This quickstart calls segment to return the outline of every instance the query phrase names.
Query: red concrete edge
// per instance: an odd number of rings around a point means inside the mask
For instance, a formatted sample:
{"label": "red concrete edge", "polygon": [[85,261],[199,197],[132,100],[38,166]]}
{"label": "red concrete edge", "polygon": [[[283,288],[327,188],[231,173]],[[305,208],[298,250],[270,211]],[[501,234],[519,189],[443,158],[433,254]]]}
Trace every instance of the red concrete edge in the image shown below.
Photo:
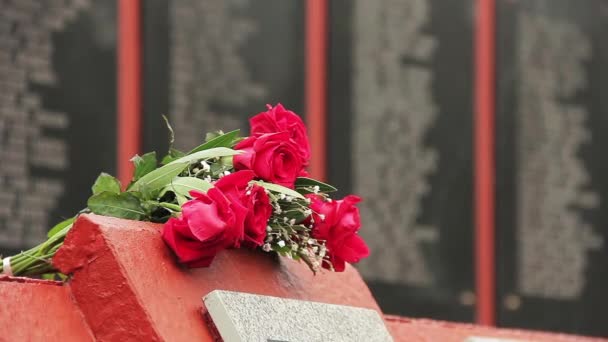
{"label": "red concrete edge", "polygon": [[161,225],[148,222],[132,221],[88,214],[81,215],[53,260],[54,265],[63,272],[73,274],[70,283],[74,297],[85,315],[92,331],[98,339],[115,340],[135,339],[140,340],[153,340],[172,338],[176,340],[196,339],[202,341],[212,341],[211,331],[204,323],[201,317],[202,297],[214,290],[218,289],[368,308],[381,312],[370,291],[357,271],[350,264],[343,273],[325,272],[315,275],[303,264],[250,249],[233,249],[219,253],[209,268],[188,269],[179,265],[173,254],[164,243],[160,235]]}
{"label": "red concrete edge", "polygon": [[17,283],[36,284],[54,286],[63,286],[63,282],[51,280],[36,279],[23,277],[17,277],[4,275],[0,275],[0,281],[3,282],[13,282]]}
{"label": "red concrete edge", "polygon": [[475,175],[474,179],[475,189],[475,260],[477,300],[477,323],[487,325],[495,325],[496,319],[495,224],[495,195],[494,191],[495,181],[494,131],[495,85],[495,0],[476,0],[475,63],[475,91],[474,95],[475,111],[474,129],[475,135],[474,143]]}
{"label": "red concrete edge", "polygon": [[[90,327],[97,339],[115,341],[134,340],[157,341],[162,340],[149,318],[144,306],[139,302],[139,298],[134,292],[126,272],[116,258],[110,244],[104,238],[99,226],[86,215],[81,215],[76,222],[66,237],[63,247],[58,250],[53,260],[54,266],[64,273],[73,275],[69,282],[73,296],[83,312]],[[94,271],[90,270],[89,266],[94,266]]]}
{"label": "red concrete edge", "polygon": [[471,336],[516,339],[517,341],[556,342],[604,342],[608,339],[588,337],[557,333],[512,329],[497,328],[470,324],[431,320],[429,319],[415,319],[389,315],[385,315],[384,320],[395,341],[406,341],[410,342],[425,341],[460,342]]}
{"label": "red concrete edge", "polygon": [[306,0],[306,32],[305,36],[306,46],[306,69],[305,78],[306,116],[311,145],[311,154],[310,173],[313,178],[321,180],[326,180],[326,113],[327,41],[328,4],[326,0]]}
{"label": "red concrete edge", "polygon": [[94,341],[93,335],[87,324],[83,314],[71,296],[70,287],[59,282],[16,277],[0,276],[0,302],[2,306],[0,310],[0,341],[79,341]]}
{"label": "red concrete edge", "polygon": [[117,170],[118,178],[124,186],[130,182],[133,170],[130,160],[135,154],[140,153],[141,129],[141,22],[141,11],[140,0],[118,0],[118,35],[117,60],[118,64],[117,87],[118,108],[117,113]]}

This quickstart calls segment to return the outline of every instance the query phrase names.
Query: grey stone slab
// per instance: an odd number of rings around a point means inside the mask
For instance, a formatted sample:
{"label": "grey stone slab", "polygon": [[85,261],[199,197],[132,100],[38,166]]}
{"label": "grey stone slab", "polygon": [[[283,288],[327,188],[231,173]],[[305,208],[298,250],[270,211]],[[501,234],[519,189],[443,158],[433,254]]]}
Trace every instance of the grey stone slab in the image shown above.
{"label": "grey stone slab", "polygon": [[215,290],[202,299],[218,331],[225,342],[359,342],[363,341],[376,342],[388,342],[393,341],[381,317],[376,311],[362,308],[282,298],[219,290]]}

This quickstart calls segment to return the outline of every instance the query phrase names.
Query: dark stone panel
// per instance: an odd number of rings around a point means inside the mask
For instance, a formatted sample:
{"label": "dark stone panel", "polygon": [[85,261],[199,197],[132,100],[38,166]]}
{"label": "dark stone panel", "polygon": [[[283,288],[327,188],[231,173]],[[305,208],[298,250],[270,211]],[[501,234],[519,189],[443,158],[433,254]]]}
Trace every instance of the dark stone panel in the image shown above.
{"label": "dark stone panel", "polygon": [[329,181],[341,190],[340,195],[354,192],[364,197],[361,209],[364,224],[360,232],[370,244],[372,257],[358,266],[384,311],[393,314],[465,321],[472,321],[474,303],[472,189],[472,2],[420,1],[374,2],[362,1],[331,1],[329,97]]}
{"label": "dark stone panel", "polygon": [[204,133],[221,129],[225,131],[240,128],[244,134],[248,134],[247,118],[266,109],[266,105],[280,103],[303,115],[304,99],[304,3],[300,1],[266,0],[262,1],[241,0],[221,1],[205,1],[193,0],[174,2],[156,0],[144,3],[144,48],[146,55],[144,65],[144,149],[165,152],[168,145],[166,141],[166,130],[160,115],[167,114],[176,133],[176,147],[187,150],[203,141]]}
{"label": "dark stone panel", "polygon": [[142,151],[157,151],[159,155],[168,151],[169,139],[168,131],[162,115],[169,116],[169,70],[168,66],[169,60],[169,2],[165,0],[147,0],[142,3],[142,39],[143,62],[142,67],[142,117]]}
{"label": "dark stone panel", "polygon": [[0,216],[0,252],[7,253],[42,242],[46,237],[46,231],[56,223],[74,214],[85,206],[91,184],[102,170],[111,173],[115,172],[116,78],[116,5],[114,1],[74,1],[1,1],[2,13],[0,17],[0,43],[3,47],[0,59],[0,149],[2,164],[0,172],[2,212]]}
{"label": "dark stone panel", "polygon": [[606,262],[608,234],[608,176],[608,159],[605,155],[608,102],[603,94],[608,84],[608,77],[604,71],[608,55],[604,34],[608,28],[608,6],[602,1],[539,0],[525,1],[498,1],[498,27],[497,180],[498,282],[499,325],[603,336],[608,335],[605,319],[608,313],[608,266]]}

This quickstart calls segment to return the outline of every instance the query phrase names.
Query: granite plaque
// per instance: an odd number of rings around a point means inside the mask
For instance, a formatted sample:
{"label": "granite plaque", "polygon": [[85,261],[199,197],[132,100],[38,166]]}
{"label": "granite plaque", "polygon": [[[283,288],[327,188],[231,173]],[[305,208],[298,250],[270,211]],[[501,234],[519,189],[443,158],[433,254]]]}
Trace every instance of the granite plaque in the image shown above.
{"label": "granite plaque", "polygon": [[606,67],[608,61],[608,47],[604,35],[608,27],[608,5],[603,1],[551,0],[511,1],[498,1],[498,39],[497,176],[497,205],[499,312],[499,325],[604,336],[608,335],[605,319],[608,315],[608,264],[606,257],[608,250],[608,155],[604,152],[608,142],[607,104],[604,93],[608,86]]}
{"label": "granite plaque", "polygon": [[204,139],[203,133],[222,129],[227,131],[239,128],[248,133],[248,118],[266,109],[266,105],[279,103],[303,115],[304,64],[303,1],[266,0],[262,2],[251,0],[188,0],[172,1],[152,0],[143,2],[144,24],[144,149],[166,152],[167,148],[166,130],[161,115],[167,114],[175,131],[177,148],[190,149]]}
{"label": "granite plaque", "polygon": [[39,243],[46,238],[46,231],[56,223],[72,215],[85,206],[90,186],[100,171],[114,172],[115,165],[116,67],[116,1],[86,0],[54,0],[50,1],[20,0],[16,1],[0,1],[0,186],[0,254],[7,254]]}
{"label": "granite plaque", "polygon": [[204,304],[214,324],[222,338],[226,342],[332,342],[389,342],[393,340],[384,324],[383,320],[377,311],[369,309],[266,296],[219,290],[215,290],[204,297]]}
{"label": "granite plaque", "polygon": [[358,266],[384,311],[394,314],[472,321],[475,297],[473,288],[472,155],[472,1],[414,0],[392,1],[331,1],[330,71],[329,80],[329,181],[341,190],[340,195],[355,193],[365,198],[361,204],[362,226],[361,233],[369,244],[372,254]]}

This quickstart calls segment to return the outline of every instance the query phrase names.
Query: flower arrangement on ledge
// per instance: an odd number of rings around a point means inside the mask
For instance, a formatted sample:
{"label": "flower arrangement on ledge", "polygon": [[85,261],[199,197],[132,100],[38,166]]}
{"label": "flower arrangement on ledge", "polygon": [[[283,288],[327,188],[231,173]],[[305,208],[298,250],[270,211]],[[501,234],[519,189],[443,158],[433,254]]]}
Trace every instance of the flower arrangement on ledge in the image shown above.
{"label": "flower arrangement on ledge", "polygon": [[[131,183],[122,192],[120,182],[110,175],[102,173],[95,182],[86,208],[78,214],[91,213],[128,219],[164,223],[162,238],[175,254],[179,262],[189,267],[208,267],[220,251],[231,248],[253,248],[305,262],[314,273],[323,268],[339,272],[344,270],[346,262],[355,263],[369,255],[368,246],[358,234],[360,226],[359,209],[355,206],[361,198],[351,195],[339,200],[332,200],[327,194],[337,190],[330,185],[310,178],[305,170],[311,157],[306,128],[299,116],[279,104],[250,118],[251,133],[249,137],[239,137],[239,131],[208,133],[204,143],[186,153],[170,148],[169,152],[159,163],[155,152],[133,157],[134,171]],[[58,224],[49,231],[48,240],[33,248],[2,260],[2,274],[25,276],[41,275],[54,277],[57,273],[52,264],[52,259],[78,215]],[[173,132],[168,124],[173,144]]]}

